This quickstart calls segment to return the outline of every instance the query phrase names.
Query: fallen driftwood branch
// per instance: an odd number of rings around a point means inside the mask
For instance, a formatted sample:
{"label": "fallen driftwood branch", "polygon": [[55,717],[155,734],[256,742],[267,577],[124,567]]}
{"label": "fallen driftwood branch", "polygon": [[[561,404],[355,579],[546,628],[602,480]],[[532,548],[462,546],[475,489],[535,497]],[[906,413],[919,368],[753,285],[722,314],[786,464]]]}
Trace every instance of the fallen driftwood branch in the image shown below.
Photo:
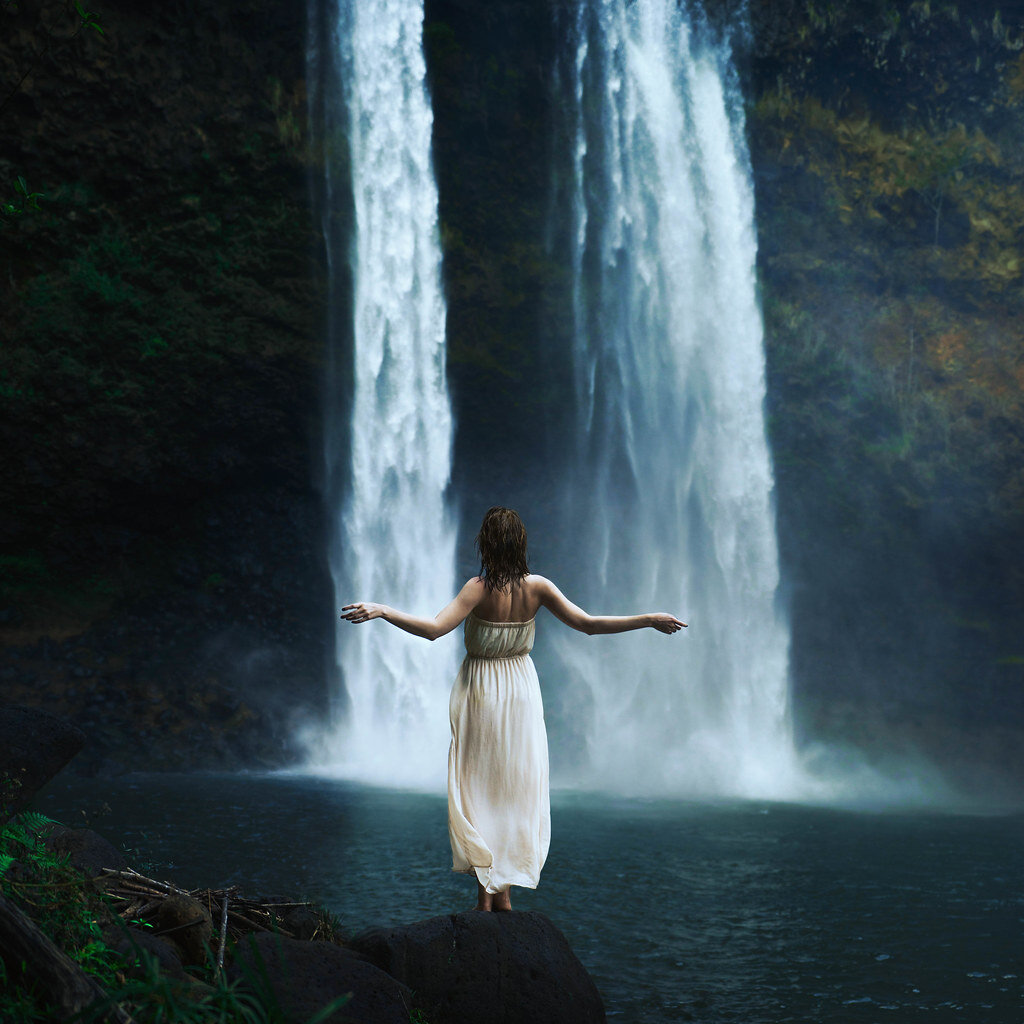
{"label": "fallen driftwood branch", "polygon": [[[25,972],[41,986],[59,1020],[67,1020],[92,1005],[106,1001],[108,997],[98,984],[49,939],[27,915],[0,893],[0,954],[9,965],[23,964]],[[131,1024],[132,1018],[116,1004],[106,1011],[105,1019],[121,1024]]]}
{"label": "fallen driftwood branch", "polygon": [[[185,890],[168,883],[149,878],[136,871],[105,868],[98,880],[104,891],[123,904],[114,908],[120,917],[128,922],[155,919],[163,901],[174,894],[188,896],[206,906],[213,918],[215,906],[219,908],[221,924],[218,957],[218,967],[223,963],[224,945],[229,935],[236,939],[246,934],[263,931],[275,931],[288,938],[296,937],[281,923],[280,912],[305,907],[315,907],[310,901],[264,902],[239,896],[237,888]],[[176,928],[185,928],[189,925],[180,925]]]}
{"label": "fallen driftwood branch", "polygon": [[130,868],[122,870],[109,868],[102,868],[102,876],[113,876],[125,881],[128,886],[134,885],[142,887],[138,891],[149,892],[157,890],[170,894],[185,895],[190,895],[189,891],[178,887],[170,883],[158,881],[147,877]]}
{"label": "fallen driftwood branch", "polygon": [[222,904],[222,912],[220,928],[219,946],[218,950],[216,970],[218,977],[223,970],[223,966],[227,933],[228,909],[228,897],[224,896]]}

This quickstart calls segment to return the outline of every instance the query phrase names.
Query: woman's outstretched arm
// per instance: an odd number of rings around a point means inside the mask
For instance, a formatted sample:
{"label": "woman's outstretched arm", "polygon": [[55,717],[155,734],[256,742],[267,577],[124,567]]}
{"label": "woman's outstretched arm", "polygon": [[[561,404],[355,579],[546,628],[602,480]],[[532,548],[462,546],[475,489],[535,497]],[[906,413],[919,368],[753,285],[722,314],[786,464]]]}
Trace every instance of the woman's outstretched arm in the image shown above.
{"label": "woman's outstretched arm", "polygon": [[542,577],[536,577],[540,603],[566,624],[589,635],[617,633],[645,628],[653,628],[667,634],[674,633],[688,624],[668,613],[648,613],[626,616],[592,616],[566,598],[552,582]]}
{"label": "woman's outstretched arm", "polygon": [[344,606],[340,618],[355,623],[362,623],[378,618],[382,618],[405,631],[432,641],[452,631],[463,621],[482,599],[485,587],[481,578],[477,577],[468,581],[453,600],[433,618],[416,617],[385,605],[371,602],[360,602]]}

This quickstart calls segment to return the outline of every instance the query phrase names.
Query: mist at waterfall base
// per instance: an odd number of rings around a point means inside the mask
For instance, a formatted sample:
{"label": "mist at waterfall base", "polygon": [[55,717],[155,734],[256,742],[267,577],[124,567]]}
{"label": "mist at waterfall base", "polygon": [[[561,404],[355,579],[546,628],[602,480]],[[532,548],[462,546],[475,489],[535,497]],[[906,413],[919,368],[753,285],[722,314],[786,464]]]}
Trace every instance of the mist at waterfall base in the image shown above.
{"label": "mist at waterfall base", "polygon": [[[550,620],[541,621],[536,659],[546,697],[555,784],[630,793],[926,803],[950,798],[937,774],[921,763],[870,769],[851,753],[821,747],[797,753],[789,704],[788,629],[780,595],[770,462],[765,435],[763,333],[756,292],[754,211],[742,103],[727,43],[671,3],[594,0],[565,16],[563,54],[554,77],[571,171],[554,189],[553,208],[568,210],[563,257],[572,270],[574,421],[566,452],[538,443],[535,464],[495,466],[489,492],[463,487],[460,571],[448,508],[452,419],[444,378],[444,323],[436,193],[430,163],[430,115],[417,4],[317,8],[330,31],[310,43],[312,78],[348,101],[321,95],[324,138],[347,132],[351,182],[336,181],[329,161],[322,201],[333,272],[352,275],[351,329],[339,323],[347,293],[332,297],[332,380],[328,382],[327,481],[338,527],[331,558],[338,604],[372,598],[426,616],[441,608],[476,567],[466,556],[481,512],[492,502],[518,506],[533,536],[534,566],[594,613],[670,610],[691,621],[689,634],[670,639],[648,633],[585,640]],[[339,630],[337,697],[329,723],[307,735],[313,770],[379,784],[431,789],[443,787],[448,738],[445,709],[459,654],[458,635],[430,645],[378,622]],[[333,238],[326,225],[346,183],[356,212],[354,240]],[[355,350],[352,395],[340,385],[346,344]]]}

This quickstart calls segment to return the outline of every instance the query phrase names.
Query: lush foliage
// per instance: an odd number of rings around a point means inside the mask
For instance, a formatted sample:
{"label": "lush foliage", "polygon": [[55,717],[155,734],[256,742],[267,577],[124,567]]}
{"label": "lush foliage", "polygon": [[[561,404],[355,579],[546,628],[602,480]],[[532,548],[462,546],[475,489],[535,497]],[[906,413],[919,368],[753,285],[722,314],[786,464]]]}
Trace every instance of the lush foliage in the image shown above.
{"label": "lush foliage", "polygon": [[30,211],[39,211],[39,199],[44,198],[42,193],[30,191],[25,179],[19,175],[14,184],[14,198],[0,205],[0,214],[6,217],[15,217]]}
{"label": "lush foliage", "polygon": [[[68,865],[66,856],[57,856],[45,844],[45,832],[56,824],[41,814],[26,812],[12,819],[0,834],[0,892],[17,903],[58,946],[104,987],[116,984],[123,965],[122,960],[102,939],[102,923],[109,920],[110,912],[104,900],[82,880],[82,876]],[[0,990],[0,1019],[30,1022],[51,1020],[44,994],[37,991],[14,966],[0,961],[0,970],[5,970],[4,984]]]}
{"label": "lush foliage", "polygon": [[[1024,188],[1024,134],[1020,127],[1023,26],[1007,27],[997,11],[940,4],[808,4],[798,30],[777,33],[749,118],[758,193],[760,260],[768,341],[770,427],[776,461],[781,542],[792,585],[798,692],[805,712],[842,719],[835,728],[850,738],[874,731],[888,743],[900,729],[911,744],[949,747],[944,717],[958,720],[962,744],[983,759],[969,730],[1022,720],[1020,640],[1024,626],[1024,572],[1010,552],[1024,549],[1024,372],[1019,341],[1024,302]],[[970,717],[963,715],[965,679],[973,686]],[[810,676],[828,664],[827,686]]]}
{"label": "lush foliage", "polygon": [[[109,1009],[119,1005],[141,1024],[280,1024],[286,1019],[261,960],[232,982],[217,967],[212,952],[204,966],[182,982],[163,973],[155,956],[136,946],[134,958],[127,959],[104,942],[104,929],[121,927],[107,900],[81,874],[68,865],[67,857],[55,854],[45,843],[46,833],[57,824],[39,813],[26,812],[11,820],[0,834],[0,892],[13,901],[73,960],[109,994],[75,1018],[84,1022],[106,1020]],[[0,962],[0,1019],[27,1024],[47,1024],[53,1017],[45,995],[17,967]],[[338,997],[309,1020],[308,1024],[318,1024],[347,1003],[348,996]]]}

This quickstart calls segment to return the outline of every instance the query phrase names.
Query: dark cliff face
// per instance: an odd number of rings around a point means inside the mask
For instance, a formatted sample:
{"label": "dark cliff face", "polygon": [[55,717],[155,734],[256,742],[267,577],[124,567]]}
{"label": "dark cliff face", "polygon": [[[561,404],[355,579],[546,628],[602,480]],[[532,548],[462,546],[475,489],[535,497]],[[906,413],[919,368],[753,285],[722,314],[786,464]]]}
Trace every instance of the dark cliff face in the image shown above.
{"label": "dark cliff face", "polygon": [[[15,82],[43,48],[38,67],[0,111],[0,198],[15,197],[15,176],[45,195],[39,209],[0,220],[0,628],[4,698],[49,703],[102,732],[101,749],[138,764],[226,763],[286,756],[290,705],[318,706],[332,629],[318,483],[325,272],[308,176],[318,160],[307,139],[304,10],[282,3],[114,4],[101,10],[102,35],[59,22],[50,45],[44,27],[61,4],[32,3],[4,12],[0,83]],[[842,735],[867,745],[967,746],[966,760],[1019,761],[1024,625],[1024,417],[1020,394],[1022,71],[1019,24],[982,6],[779,2],[749,4],[750,29],[737,35],[755,177],[780,538],[792,618],[795,701],[806,734]],[[449,372],[456,408],[455,493],[470,519],[492,498],[543,516],[556,477],[569,388],[570,285],[556,242],[560,131],[552,77],[564,9],[547,3],[428,0],[424,17],[448,298]],[[710,17],[735,26],[737,5],[723,0]]]}
{"label": "dark cliff face", "polygon": [[[35,66],[1,112],[0,184],[7,199],[19,174],[43,196],[39,210],[6,217],[0,225],[0,389],[0,632],[15,659],[5,672],[4,699],[45,703],[107,730],[102,747],[125,747],[144,764],[182,758],[176,744],[198,747],[190,763],[231,762],[233,744],[246,755],[274,757],[287,726],[274,695],[294,685],[311,700],[321,700],[327,595],[317,494],[321,293],[306,176],[303,10],[283,3],[106,4],[100,16],[103,35],[85,28],[58,2],[4,10],[0,78],[5,87]],[[205,703],[274,738],[264,742],[236,734],[215,750],[181,736]]]}
{"label": "dark cliff face", "polygon": [[998,5],[836,4],[800,20],[799,30],[755,37],[748,70],[752,86],[749,126],[758,202],[761,276],[768,342],[770,434],[775,455],[781,550],[792,592],[794,680],[797,707],[808,732],[845,736],[870,746],[924,747],[946,762],[987,763],[1022,772],[1019,731],[1024,719],[1024,423],[1020,347],[1024,295],[1022,218],[1024,19],[1007,20]]}
{"label": "dark cliff face", "polygon": [[448,312],[447,329],[449,375],[457,424],[454,458],[455,492],[473,528],[484,510],[496,502],[520,507],[533,523],[545,509],[547,488],[559,472],[559,434],[571,415],[571,305],[567,270],[549,239],[556,123],[552,102],[552,76],[557,48],[557,16],[549,4],[534,2],[497,3],[483,8],[457,0],[426,0],[424,39],[435,119],[433,149],[438,186]]}

